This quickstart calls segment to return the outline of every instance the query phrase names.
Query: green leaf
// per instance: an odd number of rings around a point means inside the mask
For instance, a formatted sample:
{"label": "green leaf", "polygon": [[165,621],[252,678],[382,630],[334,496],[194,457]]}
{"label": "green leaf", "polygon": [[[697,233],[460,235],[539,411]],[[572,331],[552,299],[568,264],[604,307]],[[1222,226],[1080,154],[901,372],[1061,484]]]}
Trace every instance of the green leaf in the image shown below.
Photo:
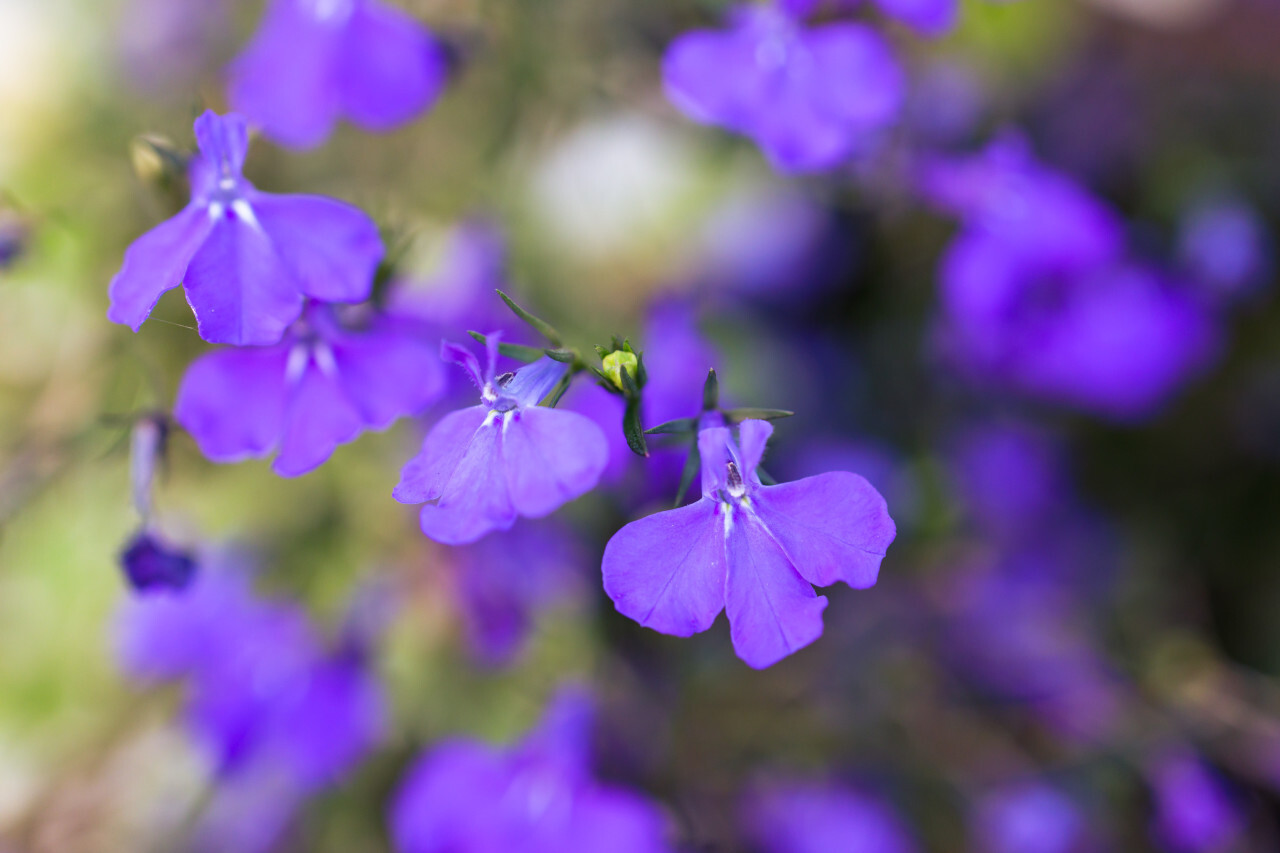
{"label": "green leaf", "polygon": [[727,423],[736,424],[746,419],[773,420],[792,416],[794,412],[786,410],[747,407],[728,410],[723,413]]}
{"label": "green leaf", "polygon": [[554,327],[546,321],[531,313],[519,305],[501,290],[497,290],[498,295],[511,310],[522,320],[533,328],[551,343],[553,347],[558,348],[562,347],[562,337]]}
{"label": "green leaf", "polygon": [[669,421],[644,431],[647,435],[658,434],[676,434],[691,433],[697,430],[698,418],[683,418]]}
{"label": "green leaf", "polygon": [[640,401],[638,397],[628,401],[623,423],[624,432],[628,445],[633,452],[643,457],[648,457],[649,454],[640,418]]}
{"label": "green leaf", "polygon": [[714,368],[710,369],[706,380],[704,384],[703,395],[703,407],[704,411],[710,411],[718,408],[719,398],[719,390],[717,374]]}
{"label": "green leaf", "polygon": [[[500,342],[498,348],[500,353],[507,356],[527,363],[540,359],[548,351],[538,348],[515,344]],[[468,331],[469,335],[482,344],[486,344],[486,335],[473,331]]]}
{"label": "green leaf", "polygon": [[548,349],[544,351],[545,355],[558,362],[568,364],[573,362],[577,358],[577,354],[573,349],[558,348],[556,349]]}
{"label": "green leaf", "polygon": [[681,506],[695,476],[699,473],[701,465],[699,451],[697,442],[693,440],[690,444],[690,450],[682,474],[674,504],[676,508]]}

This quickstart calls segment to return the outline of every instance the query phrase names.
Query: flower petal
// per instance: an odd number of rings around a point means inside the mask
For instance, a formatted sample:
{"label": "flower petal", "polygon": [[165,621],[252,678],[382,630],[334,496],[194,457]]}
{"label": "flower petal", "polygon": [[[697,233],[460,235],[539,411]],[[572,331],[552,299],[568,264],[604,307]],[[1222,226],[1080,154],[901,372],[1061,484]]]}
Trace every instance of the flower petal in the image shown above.
{"label": "flower petal", "polygon": [[580,414],[535,406],[515,410],[503,426],[503,461],[512,504],[520,515],[539,518],[594,488],[608,461],[608,447],[602,431],[594,422]]}
{"label": "flower petal", "polygon": [[925,36],[941,36],[953,28],[958,17],[959,5],[957,0],[875,0],[883,13],[900,21]]}
{"label": "flower petal", "polygon": [[285,379],[289,345],[259,348],[219,349],[200,357],[189,367],[178,391],[173,416],[191,435],[205,456],[217,462],[235,462],[248,457],[265,455],[275,447],[284,428]]}
{"label": "flower petal", "polygon": [[756,515],[784,550],[802,577],[814,585],[827,586],[841,580],[855,588],[866,588],[875,584],[881,562],[889,545],[895,539],[896,527],[879,492],[861,476],[847,472],[830,472],[793,482],[759,488],[752,496]]}
{"label": "flower petal", "polygon": [[358,3],[348,23],[334,58],[331,72],[342,111],[356,123],[374,130],[384,130],[409,120],[430,106],[444,86],[448,69],[444,50],[423,26],[403,12],[376,2]]}
{"label": "flower petal", "polygon": [[345,395],[358,408],[366,426],[383,430],[400,417],[417,413],[438,399],[444,389],[445,379],[442,365],[435,347],[407,331],[387,326],[376,326],[365,333],[344,336],[331,345]]}
{"label": "flower petal", "polygon": [[297,286],[306,295],[325,302],[359,302],[370,297],[374,273],[383,254],[383,245],[376,225],[361,209],[337,200],[316,196],[255,193],[250,200],[255,215],[284,263],[292,273]]}
{"label": "flower petal", "polygon": [[[488,746],[462,739],[442,741],[414,764],[399,787],[390,807],[390,823],[396,849],[404,853],[439,853],[443,851],[469,849],[483,850],[498,849],[500,830],[494,818],[499,809],[498,797],[511,785],[508,761]],[[483,846],[486,838],[494,847]]]}
{"label": "flower petal", "polygon": [[430,538],[444,544],[466,544],[477,540],[492,530],[510,528],[518,517],[510,499],[502,460],[502,429],[500,418],[476,430],[461,459],[446,483],[438,503],[424,505],[420,517],[422,530]]}
{"label": "flower petal", "polygon": [[109,284],[110,304],[107,316],[111,321],[129,326],[136,332],[150,314],[162,294],[181,283],[189,265],[210,233],[213,223],[205,209],[198,206],[189,206],[175,216],[143,234],[126,250],[122,267]]}
{"label": "flower petal", "polygon": [[754,477],[756,469],[760,466],[766,447],[767,443],[773,432],[773,425],[767,421],[756,419],[747,419],[742,422],[739,429],[739,443],[741,451],[744,476]]}
{"label": "flower petal", "polygon": [[201,337],[212,343],[226,343],[241,346],[274,344],[280,340],[286,327],[298,317],[302,308],[302,298],[291,275],[281,262],[269,238],[252,218],[252,211],[242,206],[240,210],[228,209],[225,217],[220,218],[189,266],[185,283],[187,298],[195,314]]}
{"label": "flower petal", "polygon": [[228,173],[239,176],[243,165],[249,145],[247,124],[243,116],[236,114],[219,115],[207,109],[194,123],[194,132],[201,154],[215,172]]}
{"label": "flower petal", "polygon": [[230,103],[275,140],[292,147],[310,147],[321,143],[331,131],[338,111],[338,104],[330,71],[341,35],[341,29],[316,24],[312,16],[304,13],[293,0],[278,0],[272,3],[258,32],[245,50],[231,65],[228,91]]}
{"label": "flower petal", "polygon": [[420,453],[409,462],[402,471],[401,478],[393,493],[393,498],[402,503],[416,504],[440,498],[450,478],[465,454],[476,431],[480,428],[489,410],[483,406],[476,406],[452,412],[444,417],[433,427],[425,438]]}
{"label": "flower petal", "polygon": [[726,540],[726,566],[725,601],[734,647],[739,657],[751,667],[759,669],[767,667],[816,640],[823,632],[822,614],[827,604],[826,597],[817,595],[808,581],[800,576],[789,558],[760,521],[741,511],[736,512]]}
{"label": "flower petal", "polygon": [[282,477],[299,476],[317,467],[327,460],[337,446],[352,440],[362,431],[363,423],[359,413],[347,398],[339,381],[313,362],[303,372],[290,392],[279,453],[271,468]]}
{"label": "flower petal", "polygon": [[611,538],[605,549],[602,566],[604,589],[621,613],[649,628],[677,636],[688,636],[708,629],[725,605],[725,567],[724,530],[718,502],[703,499],[682,508],[656,513],[626,525]]}
{"label": "flower petal", "polygon": [[[893,120],[901,107],[905,92],[904,75],[887,41],[870,27],[852,22],[818,27],[806,33],[805,41],[815,64],[810,93],[823,115],[847,124],[864,127],[880,126]],[[906,0],[936,4],[938,0]],[[955,0],[941,0],[945,4]],[[895,0],[900,6],[904,0]]]}
{"label": "flower petal", "polygon": [[681,36],[671,43],[663,59],[663,77],[667,96],[682,112],[697,121],[740,128],[752,108],[751,95],[759,85],[759,74],[756,70],[756,45],[748,35],[736,32],[694,31]]}

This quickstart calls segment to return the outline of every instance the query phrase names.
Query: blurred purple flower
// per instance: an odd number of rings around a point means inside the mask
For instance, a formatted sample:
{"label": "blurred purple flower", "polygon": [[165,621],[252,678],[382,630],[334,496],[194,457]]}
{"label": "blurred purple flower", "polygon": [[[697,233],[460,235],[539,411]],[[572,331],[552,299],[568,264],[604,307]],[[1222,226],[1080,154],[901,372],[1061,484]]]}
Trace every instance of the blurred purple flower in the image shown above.
{"label": "blurred purple flower", "polygon": [[567,375],[568,366],[546,357],[495,379],[499,334],[488,335],[488,364],[483,373],[473,353],[457,345],[445,343],[442,355],[465,369],[481,393],[481,404],[448,414],[435,425],[424,440],[421,452],[406,465],[393,495],[401,503],[426,503],[421,512],[421,528],[428,537],[448,545],[474,542],[492,530],[508,530],[519,516],[540,518],[595,487],[608,461],[608,445],[598,426],[584,415],[536,405]]}
{"label": "blurred purple flower", "polygon": [[337,782],[363,759],[384,734],[386,712],[380,687],[368,669],[360,649],[327,650],[300,609],[288,604],[259,600],[253,595],[247,575],[233,566],[207,564],[184,594],[130,600],[119,621],[119,656],[126,671],[142,680],[169,680],[185,676],[189,685],[186,714],[190,728],[225,778],[264,772],[283,775],[305,792]]}
{"label": "blurred purple flower", "polygon": [[1224,781],[1202,761],[1193,755],[1182,751],[1175,751],[1156,757],[1147,770],[1155,801],[1155,813],[1151,829],[1153,837],[1164,849],[1178,853],[1201,853],[1229,849],[1244,831],[1243,816]]}
{"label": "blurred purple flower", "polygon": [[1122,222],[1111,210],[1068,179],[1034,163],[1021,140],[1003,138],[975,159],[933,162],[923,169],[924,194],[961,217],[965,226],[944,255],[939,272],[946,352],[978,380],[992,382],[1119,420],[1136,420],[1153,414],[1190,378],[1202,370],[1216,353],[1218,332],[1213,319],[1199,304],[1153,269],[1125,260]]}
{"label": "blurred purple flower", "polygon": [[1201,202],[1186,212],[1181,223],[1178,240],[1178,257],[1189,280],[1201,287],[1203,293],[1214,303],[1230,303],[1255,294],[1271,276],[1273,271],[1272,249],[1266,227],[1255,210],[1242,200],[1231,198],[1219,198]]}
{"label": "blurred purple flower", "polygon": [[435,329],[452,328],[490,328],[512,317],[494,296],[494,290],[512,291],[507,275],[506,246],[502,232],[491,222],[479,218],[465,221],[454,227],[444,239],[438,264],[429,275],[404,275],[397,278],[389,289],[386,305],[388,312],[398,317],[420,321]]}
{"label": "blurred purple flower", "polygon": [[888,44],[873,30],[859,23],[837,23],[808,28],[786,9],[765,5],[735,6],[728,31],[697,31],[681,36],[668,47],[662,70],[669,99],[694,120],[723,127],[753,138],[777,169],[790,172],[819,171],[835,167],[867,147],[872,138],[896,119],[904,94],[904,75]]}
{"label": "blurred purple flower", "polygon": [[194,89],[217,48],[229,33],[231,3],[226,0],[127,0],[122,12],[114,43],[130,85],[149,95],[186,93]]}
{"label": "blurred purple flower", "polygon": [[765,421],[747,420],[740,425],[741,449],[725,426],[704,428],[698,438],[702,464],[702,498],[689,506],[652,515],[625,526],[608,542],[603,559],[604,587],[620,612],[653,630],[684,637],[708,629],[720,612],[726,609],[737,656],[756,669],[769,666],[820,637],[827,598],[816,595],[812,585],[827,586],[841,580],[858,589],[874,586],[885,551],[897,532],[882,497],[860,475],[835,471],[779,486],[762,486],[756,473],[773,427]]}
{"label": "blurred purple flower", "polygon": [[258,33],[229,69],[229,98],[233,107],[275,140],[292,147],[311,147],[324,141],[340,117],[372,131],[386,131],[408,121],[429,107],[442,91],[448,72],[446,51],[427,29],[403,12],[376,0],[272,0]]}
{"label": "blurred purple flower", "polygon": [[360,302],[370,297],[374,271],[384,252],[377,227],[363,212],[340,201],[316,196],[267,194],[257,191],[241,174],[249,140],[244,119],[235,113],[221,117],[208,110],[194,123],[200,152],[190,166],[191,201],[180,213],[138,238],[126,252],[123,266],[111,282],[109,319],[138,330],[164,292],[182,283],[202,336],[208,342],[241,345],[274,345],[302,311],[305,297],[332,302]]}
{"label": "blurred purple flower", "polygon": [[1036,783],[1017,786],[991,792],[983,796],[979,802],[975,819],[976,848],[987,853],[1081,853],[1087,836],[1086,816],[1068,797],[1048,785]]}
{"label": "blurred purple flower", "polygon": [[339,444],[349,442],[366,429],[385,429],[398,418],[421,411],[441,395],[444,379],[437,352],[412,331],[384,317],[373,317],[364,329],[345,328],[330,306],[312,304],[279,344],[266,347],[227,348],[206,354],[191,365],[179,389],[174,411],[175,419],[190,433],[206,456],[221,463],[278,452],[272,467],[281,476],[299,476],[322,464]]}
{"label": "blurred purple flower", "polygon": [[917,848],[909,833],[890,808],[876,800],[853,790],[838,786],[808,783],[778,785],[757,793],[744,803],[743,818],[751,837],[764,853],[910,853]]}
{"label": "blurred purple flower", "polygon": [[964,507],[981,530],[1006,544],[1025,533],[1038,538],[1050,525],[1061,524],[1068,511],[1072,492],[1064,450],[1048,432],[1016,422],[996,422],[969,426],[953,438],[948,449],[948,468]]}
{"label": "blurred purple flower", "polygon": [[183,590],[191,583],[196,571],[196,563],[192,554],[177,549],[154,534],[145,530],[138,533],[128,544],[120,557],[121,565],[132,588],[139,592],[150,592],[156,590]]}
{"label": "blurred purple flower", "polygon": [[1061,567],[1056,554],[1019,554],[995,560],[994,564],[959,571],[945,594],[948,607],[946,624],[941,634],[942,657],[981,687],[1004,700],[1028,708],[1053,730],[1074,739],[1095,740],[1112,727],[1119,715],[1123,696],[1118,680],[1091,641],[1091,634],[1078,594],[1061,580],[1075,564],[1068,559]]}
{"label": "blurred purple flower", "polygon": [[503,537],[488,537],[474,544],[451,551],[468,639],[472,653],[486,665],[508,664],[522,649],[535,617],[539,612],[577,597],[584,591],[586,557],[569,530],[548,521],[537,523],[519,523]]}
{"label": "blurred purple flower", "polygon": [[501,748],[458,737],[438,743],[409,769],[391,803],[389,818],[395,849],[401,853],[455,853],[459,851],[519,853],[661,853],[668,850],[665,819],[660,809],[646,798],[623,789],[600,784],[591,776],[589,748],[591,714],[587,699],[574,691],[563,691],[551,704],[541,725],[515,747]]}

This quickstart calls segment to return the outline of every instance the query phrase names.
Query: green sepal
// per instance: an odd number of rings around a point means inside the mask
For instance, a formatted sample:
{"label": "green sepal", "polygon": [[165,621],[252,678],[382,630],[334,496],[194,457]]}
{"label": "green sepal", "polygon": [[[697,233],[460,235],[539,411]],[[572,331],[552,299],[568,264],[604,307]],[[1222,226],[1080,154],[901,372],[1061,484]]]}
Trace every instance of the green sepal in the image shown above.
{"label": "green sepal", "polygon": [[792,416],[794,412],[786,410],[746,407],[728,410],[722,413],[727,423],[736,424],[746,419],[773,420]]}
{"label": "green sepal", "polygon": [[715,369],[711,368],[704,384],[703,395],[703,411],[710,411],[718,409],[719,397],[719,391],[718,378]]}
{"label": "green sepal", "polygon": [[674,504],[674,508],[679,508],[682,504],[694,477],[700,472],[701,463],[697,440],[690,443],[690,450],[683,470]]}
{"label": "green sepal", "polygon": [[695,432],[699,423],[699,419],[695,418],[683,418],[669,421],[654,427],[645,430],[646,435],[663,434],[685,434]]}
{"label": "green sepal", "polygon": [[[640,401],[638,397],[628,400],[623,422],[624,434],[630,449],[639,456],[648,458],[649,454],[640,417]],[[624,370],[623,375],[627,375]]]}
{"label": "green sepal", "polygon": [[[516,344],[500,342],[498,348],[501,354],[527,363],[535,361],[549,354],[548,350]],[[487,343],[487,336],[472,330],[467,333],[477,341],[483,344]]]}
{"label": "green sepal", "polygon": [[519,305],[501,290],[495,291],[504,302],[520,319],[533,328],[551,343],[553,347],[558,348],[562,347],[562,338],[560,334],[551,324],[531,313]]}

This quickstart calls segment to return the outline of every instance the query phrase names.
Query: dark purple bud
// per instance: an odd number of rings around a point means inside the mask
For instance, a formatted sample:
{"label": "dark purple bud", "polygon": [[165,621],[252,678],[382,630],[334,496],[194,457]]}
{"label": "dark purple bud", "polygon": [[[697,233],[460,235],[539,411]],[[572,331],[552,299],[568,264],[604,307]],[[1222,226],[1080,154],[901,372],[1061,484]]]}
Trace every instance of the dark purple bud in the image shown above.
{"label": "dark purple bud", "polygon": [[138,592],[147,592],[159,589],[181,590],[187,587],[195,575],[196,562],[189,553],[176,549],[145,530],[137,534],[120,556],[121,565],[133,589]]}

